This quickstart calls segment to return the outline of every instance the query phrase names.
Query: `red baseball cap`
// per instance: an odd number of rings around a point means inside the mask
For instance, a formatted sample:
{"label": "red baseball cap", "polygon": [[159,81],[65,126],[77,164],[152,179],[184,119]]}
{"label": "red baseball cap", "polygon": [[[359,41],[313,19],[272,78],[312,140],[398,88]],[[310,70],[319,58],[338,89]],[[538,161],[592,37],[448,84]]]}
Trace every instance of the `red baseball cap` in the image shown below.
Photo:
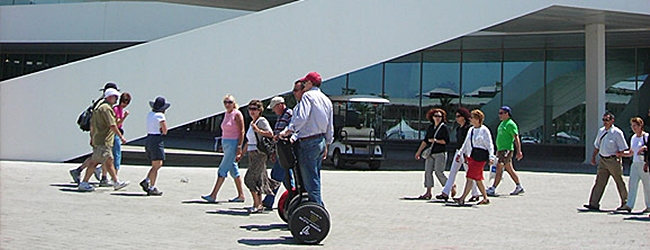
{"label": "red baseball cap", "polygon": [[322,84],[321,83],[321,79],[322,81],[320,74],[316,72],[310,72],[304,77],[299,80],[299,81],[303,82],[310,81],[316,85]]}

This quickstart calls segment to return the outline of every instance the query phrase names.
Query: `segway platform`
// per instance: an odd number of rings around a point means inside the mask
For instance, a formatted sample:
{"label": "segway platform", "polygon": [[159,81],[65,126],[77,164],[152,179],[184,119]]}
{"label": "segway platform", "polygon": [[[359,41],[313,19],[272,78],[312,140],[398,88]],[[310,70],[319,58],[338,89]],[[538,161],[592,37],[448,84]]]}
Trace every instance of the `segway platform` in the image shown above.
{"label": "segway platform", "polygon": [[292,187],[292,190],[287,190],[281,195],[278,207],[278,213],[281,219],[287,222],[291,233],[295,240],[301,243],[310,244],[318,244],[329,234],[331,222],[330,216],[327,210],[321,205],[309,200],[302,181],[296,157],[294,151],[296,146],[285,140],[279,140],[277,144],[278,159],[282,167],[285,168],[285,176],[289,177],[289,171],[293,170],[296,187]]}

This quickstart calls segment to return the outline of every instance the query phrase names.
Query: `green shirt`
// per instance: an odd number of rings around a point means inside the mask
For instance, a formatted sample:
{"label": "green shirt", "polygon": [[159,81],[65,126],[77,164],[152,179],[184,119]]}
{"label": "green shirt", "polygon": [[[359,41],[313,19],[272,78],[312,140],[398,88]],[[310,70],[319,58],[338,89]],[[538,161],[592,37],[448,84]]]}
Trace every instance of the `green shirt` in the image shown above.
{"label": "green shirt", "polygon": [[115,113],[111,106],[108,102],[104,102],[97,107],[96,107],[91,118],[91,125],[93,133],[92,136],[93,142],[93,146],[106,145],[104,146],[112,147],[114,143],[114,138],[115,134],[110,128],[111,125],[116,125]]}
{"label": "green shirt", "polygon": [[514,150],[514,136],[518,134],[518,127],[512,119],[508,118],[508,119],[501,122],[498,127],[496,139],[496,143],[497,151],[506,150]]}

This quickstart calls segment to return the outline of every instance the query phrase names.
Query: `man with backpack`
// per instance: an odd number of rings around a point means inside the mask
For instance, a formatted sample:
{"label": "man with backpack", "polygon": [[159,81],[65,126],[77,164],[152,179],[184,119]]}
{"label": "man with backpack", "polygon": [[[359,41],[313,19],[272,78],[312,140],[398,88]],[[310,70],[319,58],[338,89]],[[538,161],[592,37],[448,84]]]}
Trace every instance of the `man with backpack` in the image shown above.
{"label": "man with backpack", "polygon": [[[111,82],[107,82],[102,89],[98,89],[102,91],[102,95],[94,101],[88,109],[81,113],[77,121],[77,123],[82,131],[86,132],[90,132],[90,122],[92,115],[93,110],[104,100],[104,93],[109,89],[114,89],[119,91],[117,84]],[[80,180],[80,176],[82,172],[87,165],[90,158],[88,158],[79,167],[69,170],[69,172],[74,182],[78,184]],[[95,178],[99,181],[101,180],[101,176],[106,176],[106,171],[102,171],[102,168],[96,168],[94,172]],[[100,181],[100,186],[108,186],[108,182],[103,185]]]}
{"label": "man with backpack", "polygon": [[87,182],[100,162],[112,178],[114,190],[119,190],[129,185],[129,181],[119,181],[117,174],[113,165],[113,159],[112,150],[115,134],[119,137],[122,143],[127,142],[117,127],[114,110],[112,108],[119,98],[120,94],[116,89],[111,88],[104,91],[104,101],[93,110],[93,114],[91,118],[91,125],[90,129],[91,139],[91,144],[93,148],[93,154],[89,159],[84,162],[87,168],[84,178],[79,184],[78,189],[81,191],[93,191],[94,187]]}

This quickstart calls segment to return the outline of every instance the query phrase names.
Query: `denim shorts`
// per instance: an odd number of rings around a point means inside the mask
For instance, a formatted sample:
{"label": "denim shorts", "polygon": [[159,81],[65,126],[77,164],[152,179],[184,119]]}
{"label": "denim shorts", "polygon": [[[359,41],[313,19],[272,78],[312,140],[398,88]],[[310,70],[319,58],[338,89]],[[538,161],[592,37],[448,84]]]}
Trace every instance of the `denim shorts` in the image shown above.
{"label": "denim shorts", "polygon": [[145,153],[148,159],[152,161],[161,160],[165,160],[164,145],[163,137],[160,135],[148,134],[146,139],[145,148]]}

